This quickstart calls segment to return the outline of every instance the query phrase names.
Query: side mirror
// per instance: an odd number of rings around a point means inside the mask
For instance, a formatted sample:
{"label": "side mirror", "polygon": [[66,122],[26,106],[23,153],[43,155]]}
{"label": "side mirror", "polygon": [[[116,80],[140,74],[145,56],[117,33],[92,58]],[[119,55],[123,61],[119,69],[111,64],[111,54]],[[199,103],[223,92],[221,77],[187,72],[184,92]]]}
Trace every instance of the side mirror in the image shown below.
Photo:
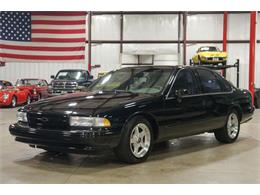
{"label": "side mirror", "polygon": [[53,79],[56,77],[53,75],[51,75],[50,78]]}
{"label": "side mirror", "polygon": [[93,75],[89,75],[89,79],[93,79],[94,78]]}

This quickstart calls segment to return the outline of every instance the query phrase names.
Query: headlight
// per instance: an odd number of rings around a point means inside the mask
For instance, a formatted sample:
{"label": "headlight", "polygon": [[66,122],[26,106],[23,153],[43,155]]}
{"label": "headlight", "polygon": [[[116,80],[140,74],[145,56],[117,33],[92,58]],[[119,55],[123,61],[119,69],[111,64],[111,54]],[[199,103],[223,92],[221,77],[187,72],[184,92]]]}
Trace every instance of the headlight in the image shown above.
{"label": "headlight", "polygon": [[110,127],[111,125],[110,121],[109,120],[105,118],[93,117],[85,117],[71,116],[70,119],[70,126],[77,126],[94,127]]}
{"label": "headlight", "polygon": [[37,90],[35,89],[33,89],[33,94],[37,94]]}
{"label": "headlight", "polygon": [[4,94],[3,97],[4,100],[7,100],[9,98],[9,94]]}
{"label": "headlight", "polygon": [[25,112],[18,112],[17,115],[17,120],[23,122],[28,122],[27,117],[27,113]]}

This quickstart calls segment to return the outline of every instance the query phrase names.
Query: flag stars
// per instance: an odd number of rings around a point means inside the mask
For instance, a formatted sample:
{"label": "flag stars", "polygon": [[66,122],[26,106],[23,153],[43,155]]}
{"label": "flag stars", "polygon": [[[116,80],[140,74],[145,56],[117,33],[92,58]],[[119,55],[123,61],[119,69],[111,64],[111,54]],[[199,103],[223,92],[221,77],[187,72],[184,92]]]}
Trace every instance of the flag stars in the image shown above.
{"label": "flag stars", "polygon": [[0,39],[6,40],[17,41],[30,41],[31,39],[31,13],[29,12],[0,12],[0,17],[1,21],[0,26]]}

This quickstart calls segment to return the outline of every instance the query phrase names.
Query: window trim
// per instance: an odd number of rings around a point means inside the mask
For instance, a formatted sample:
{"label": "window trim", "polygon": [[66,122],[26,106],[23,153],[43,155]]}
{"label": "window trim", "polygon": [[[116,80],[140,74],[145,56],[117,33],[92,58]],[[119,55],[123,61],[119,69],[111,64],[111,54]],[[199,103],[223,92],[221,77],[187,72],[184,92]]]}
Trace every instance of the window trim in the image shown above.
{"label": "window trim", "polygon": [[[231,91],[226,92],[222,91],[220,92],[204,93],[200,93],[196,94],[192,95],[186,95],[182,96],[182,98],[203,96],[212,95],[220,95],[229,94],[233,93],[234,89],[232,87]],[[174,78],[170,88],[165,97],[166,97],[165,99],[167,100],[176,99],[176,97],[169,97],[170,92],[176,80],[176,77],[177,79],[179,73],[183,70],[185,70],[185,68],[183,68],[179,70]],[[200,81],[201,83],[199,75],[198,78],[196,78],[196,81],[197,83],[199,79],[199,83]],[[192,71],[196,71],[198,74],[197,69],[189,69]],[[211,70],[207,70],[210,71],[216,78],[215,72],[211,72]],[[202,92],[201,90],[204,90],[200,88],[200,92]],[[196,77],[196,75],[194,76]]]}
{"label": "window trim", "polygon": [[[197,93],[198,91],[197,95],[200,91],[197,81],[196,76],[194,74],[193,70],[189,69],[181,68],[183,69],[180,69],[176,75],[174,80],[172,84],[170,89],[169,90],[167,94],[169,96],[174,84],[176,81],[176,80],[178,77],[180,73],[180,72],[185,71],[185,70],[190,72],[192,77],[193,77],[194,82],[197,88]],[[187,96],[192,96],[190,95],[184,95]],[[192,94],[195,95],[197,94]]]}

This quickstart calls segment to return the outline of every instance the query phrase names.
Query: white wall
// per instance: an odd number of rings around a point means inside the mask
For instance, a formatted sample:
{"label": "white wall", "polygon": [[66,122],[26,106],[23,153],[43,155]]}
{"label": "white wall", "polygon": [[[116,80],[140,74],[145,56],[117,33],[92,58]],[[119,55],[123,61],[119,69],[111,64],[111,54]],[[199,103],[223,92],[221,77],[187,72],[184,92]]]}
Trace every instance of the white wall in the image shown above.
{"label": "white wall", "polygon": [[[124,15],[124,39],[129,40],[137,39],[138,40],[176,40],[178,29],[178,15]],[[0,79],[10,80],[14,82],[17,78],[26,77],[40,77],[48,79],[51,74],[55,74],[59,69],[66,68],[87,68],[87,54],[86,56],[86,62],[81,64],[69,63],[7,63],[5,67],[0,67]],[[205,14],[188,15],[187,38],[191,40],[222,40],[223,30],[223,16],[214,14]],[[102,68],[95,68],[92,72],[95,76],[100,72],[106,72],[120,67],[120,48],[119,44],[92,44],[92,65],[100,64]],[[120,34],[120,15],[94,15],[92,19],[92,39],[99,40],[119,40]],[[240,59],[241,67],[240,86],[244,88],[248,88],[248,74],[249,52],[249,44],[228,44],[228,63],[233,64],[238,57]],[[228,39],[249,40],[249,34],[250,14],[229,14],[228,19]],[[165,53],[177,54],[177,44],[126,44],[124,47],[124,52],[149,51]],[[256,51],[256,86],[260,88],[260,54],[260,44],[257,44]],[[197,48],[205,44],[195,44],[191,45],[187,45],[187,64],[197,49]],[[236,77],[235,70],[227,70],[227,78],[236,83]],[[257,36],[260,40],[260,25],[258,21],[258,27]],[[221,49],[223,44],[207,44],[208,45],[216,45]],[[260,21],[260,15],[257,20]]]}
{"label": "white wall", "polygon": [[0,70],[0,80],[6,80],[10,81],[14,84],[18,78],[38,78],[45,79],[49,82],[51,80],[50,77],[52,75],[56,75],[57,72],[61,69],[65,69],[70,68],[75,69],[80,68],[84,68],[85,65],[81,63],[21,63],[13,62],[11,63],[7,63],[5,67],[1,67]]}

